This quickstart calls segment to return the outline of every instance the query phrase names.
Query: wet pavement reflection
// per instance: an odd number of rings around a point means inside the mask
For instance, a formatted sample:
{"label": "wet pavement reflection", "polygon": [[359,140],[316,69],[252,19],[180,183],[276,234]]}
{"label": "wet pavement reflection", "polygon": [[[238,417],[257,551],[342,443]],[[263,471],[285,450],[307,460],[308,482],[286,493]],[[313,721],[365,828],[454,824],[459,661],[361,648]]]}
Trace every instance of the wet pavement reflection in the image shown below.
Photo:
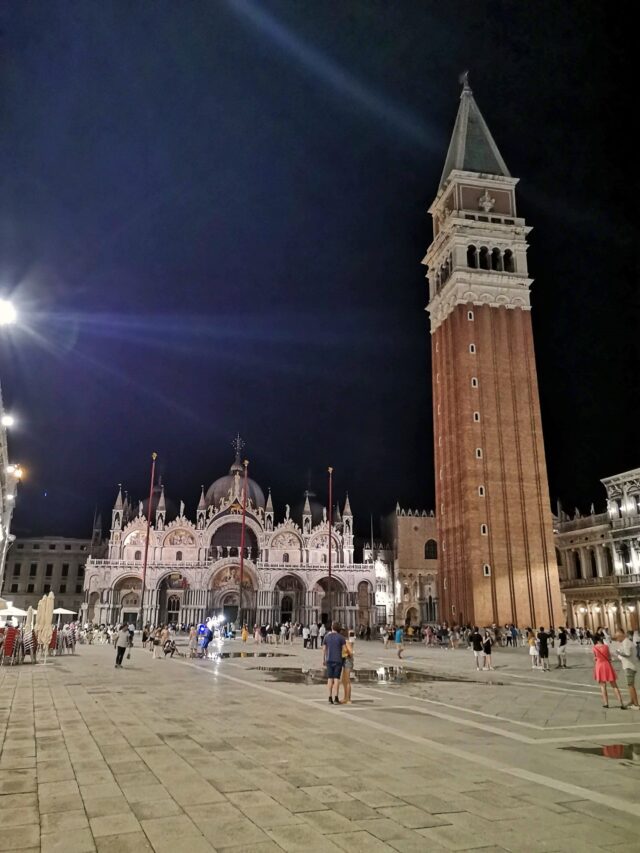
{"label": "wet pavement reflection", "polygon": [[624,760],[640,762],[640,743],[620,744],[612,744],[590,747],[562,747],[563,750],[574,752],[599,756],[617,760]]}
{"label": "wet pavement reflection", "polygon": [[[357,669],[352,671],[352,681],[360,685],[401,684],[439,682],[454,683],[469,683],[469,679],[459,678],[454,676],[436,675],[403,667],[385,666],[374,669]],[[273,667],[259,666],[251,668],[256,671],[261,671],[270,675],[272,681],[295,684],[320,684],[326,681],[326,672],[324,668],[313,669],[289,667]]]}

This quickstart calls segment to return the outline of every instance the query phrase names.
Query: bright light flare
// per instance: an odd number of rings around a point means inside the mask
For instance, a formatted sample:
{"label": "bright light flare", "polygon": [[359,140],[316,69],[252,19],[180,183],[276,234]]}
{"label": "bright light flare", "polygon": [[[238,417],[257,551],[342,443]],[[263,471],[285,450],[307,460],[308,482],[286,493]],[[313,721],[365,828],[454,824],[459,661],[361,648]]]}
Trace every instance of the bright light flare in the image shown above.
{"label": "bright light flare", "polygon": [[0,326],[10,325],[15,323],[17,319],[17,312],[13,304],[8,300],[4,299],[0,299]]}
{"label": "bright light flare", "polygon": [[15,421],[14,417],[9,414],[4,414],[1,419],[1,423],[3,427],[11,427],[14,425]]}

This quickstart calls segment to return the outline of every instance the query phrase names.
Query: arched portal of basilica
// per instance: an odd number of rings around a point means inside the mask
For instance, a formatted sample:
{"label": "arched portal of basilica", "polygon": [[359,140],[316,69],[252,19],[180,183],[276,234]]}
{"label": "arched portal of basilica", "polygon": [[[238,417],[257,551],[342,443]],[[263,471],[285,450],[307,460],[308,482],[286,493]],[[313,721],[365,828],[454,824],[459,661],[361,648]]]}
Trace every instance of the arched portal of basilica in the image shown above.
{"label": "arched portal of basilica", "polygon": [[[148,501],[136,504],[119,492],[113,508],[107,559],[88,559],[85,574],[85,600],[82,619],[96,624],[129,621],[153,625],[170,623],[180,625],[198,624],[210,616],[223,614],[228,621],[262,625],[295,622],[329,621],[331,615],[347,628],[374,623],[376,614],[373,591],[377,586],[372,563],[354,563],[353,517],[348,497],[342,506],[335,506],[330,532],[327,511],[309,491],[296,509],[286,505],[283,517],[278,521],[270,492],[266,499],[260,486],[251,479],[247,479],[246,520],[242,555],[243,467],[240,457],[241,445],[237,443],[235,460],[229,471],[201,493],[194,519],[186,517],[182,501],[177,509],[165,495],[163,486],[154,487],[147,549]],[[143,566],[145,549],[148,554],[145,572]],[[329,546],[332,572],[329,580]]]}

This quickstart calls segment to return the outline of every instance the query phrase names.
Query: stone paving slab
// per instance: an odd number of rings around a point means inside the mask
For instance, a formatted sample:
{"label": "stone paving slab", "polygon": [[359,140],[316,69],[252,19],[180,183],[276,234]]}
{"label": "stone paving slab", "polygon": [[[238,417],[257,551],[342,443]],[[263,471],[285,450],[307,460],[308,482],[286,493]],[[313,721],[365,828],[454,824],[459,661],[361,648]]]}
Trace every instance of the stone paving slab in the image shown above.
{"label": "stone paving slab", "polygon": [[[324,686],[279,680],[278,669],[320,668],[320,653],[287,647],[288,658],[260,659],[260,670],[251,657],[217,661],[155,661],[138,647],[123,669],[115,671],[110,647],[79,647],[78,655],[35,666],[0,669],[0,849],[103,853],[135,851],[249,851],[399,851],[480,850],[485,851],[640,850],[640,769],[631,763],[565,751],[560,746],[640,741],[640,714],[602,710],[591,677],[587,650],[570,649],[571,671],[545,674],[529,671],[525,650],[498,650],[496,673],[474,673],[469,653],[411,648],[404,666],[444,680],[354,685],[354,705],[341,708],[327,706]],[[374,671],[398,665],[391,652],[372,642],[357,646],[357,669]]]}

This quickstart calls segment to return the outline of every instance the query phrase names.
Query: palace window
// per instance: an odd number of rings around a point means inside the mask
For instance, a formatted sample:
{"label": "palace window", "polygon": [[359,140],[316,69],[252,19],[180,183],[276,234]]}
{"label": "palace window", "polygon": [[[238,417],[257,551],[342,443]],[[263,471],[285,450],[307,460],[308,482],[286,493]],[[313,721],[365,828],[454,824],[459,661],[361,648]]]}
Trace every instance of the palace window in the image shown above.
{"label": "palace window", "polygon": [[289,555],[288,553],[284,553],[282,557],[282,562],[285,563],[289,563]]}
{"label": "palace window", "polygon": [[142,552],[140,551],[136,551],[134,555],[134,560],[138,561],[142,559]]}
{"label": "palace window", "polygon": [[35,577],[37,572],[37,563],[31,563],[30,566],[30,571],[29,576],[31,577]]}
{"label": "palace window", "polygon": [[52,577],[53,568],[53,564],[46,564],[45,576],[48,578]]}
{"label": "palace window", "polygon": [[27,593],[33,593],[34,591],[34,585],[33,583],[29,583],[27,586]]}
{"label": "palace window", "polygon": [[470,245],[467,249],[467,266],[470,268],[478,268],[478,256],[476,247],[474,245]]}
{"label": "palace window", "polygon": [[65,564],[62,564],[61,576],[66,578],[68,576],[69,568],[69,564],[67,563],[63,563]]}
{"label": "palace window", "polygon": [[501,253],[498,248],[493,248],[491,255],[491,266],[492,270],[497,271],[503,271],[503,265]]}
{"label": "palace window", "polygon": [[479,261],[479,268],[485,270],[489,270],[490,266],[490,259],[489,250],[486,246],[482,246],[480,250]]}
{"label": "palace window", "polygon": [[61,584],[59,590],[60,593],[66,593],[66,584]]}
{"label": "palace window", "polygon": [[47,594],[51,591],[51,585],[47,583],[43,585],[43,591],[46,595]]}
{"label": "palace window", "polygon": [[13,593],[18,592],[18,585],[17,583],[13,583],[12,585],[11,583],[11,590],[9,590]]}
{"label": "palace window", "polygon": [[15,576],[20,575],[21,569],[21,563],[15,563],[13,567],[13,575]]}
{"label": "palace window", "polygon": [[183,552],[181,551],[177,551],[176,554],[176,561],[182,561],[183,559]]}
{"label": "palace window", "polygon": [[429,539],[425,544],[424,555],[425,559],[437,559],[437,542],[433,539]]}

